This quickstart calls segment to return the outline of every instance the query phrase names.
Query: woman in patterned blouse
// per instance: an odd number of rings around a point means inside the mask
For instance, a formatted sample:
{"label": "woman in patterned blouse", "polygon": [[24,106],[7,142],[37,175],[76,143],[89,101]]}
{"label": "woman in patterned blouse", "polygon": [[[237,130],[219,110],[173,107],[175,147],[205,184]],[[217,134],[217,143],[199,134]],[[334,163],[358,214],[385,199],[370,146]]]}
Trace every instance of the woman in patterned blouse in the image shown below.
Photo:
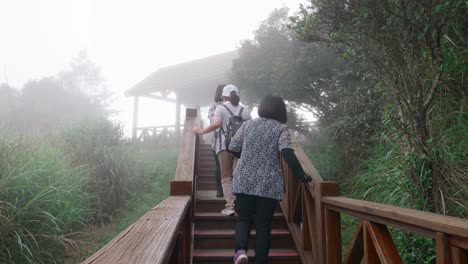
{"label": "woman in patterned blouse", "polygon": [[233,138],[228,149],[240,158],[235,169],[233,179],[233,192],[236,196],[236,211],[238,215],[235,230],[236,245],[234,263],[247,263],[247,251],[251,225],[254,222],[256,229],[256,242],[255,249],[256,263],[267,263],[270,246],[272,219],[279,200],[283,199],[284,185],[283,177],[280,167],[279,152],[298,178],[304,182],[309,182],[313,179],[305,174],[296,156],[292,147],[289,129],[285,124],[287,120],[287,114],[285,104],[281,97],[269,95],[263,98],[258,109],[258,114],[260,118],[248,121],[243,124]]}

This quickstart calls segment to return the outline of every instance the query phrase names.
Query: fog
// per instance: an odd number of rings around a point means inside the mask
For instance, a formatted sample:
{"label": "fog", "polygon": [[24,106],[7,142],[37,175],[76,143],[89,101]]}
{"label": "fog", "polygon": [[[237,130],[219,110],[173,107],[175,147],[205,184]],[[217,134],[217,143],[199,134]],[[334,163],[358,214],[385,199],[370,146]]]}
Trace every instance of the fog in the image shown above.
{"label": "fog", "polygon": [[[287,6],[294,12],[302,1],[297,0],[229,1],[127,1],[93,1],[89,0],[75,1],[54,0],[34,1],[0,1],[0,8],[3,12],[0,18],[0,57],[2,92],[0,100],[1,117],[6,115],[8,109],[10,117],[19,118],[22,128],[36,120],[42,128],[64,119],[72,119],[75,114],[100,111],[125,125],[125,131],[129,136],[132,117],[132,99],[123,95],[124,91],[140,81],[159,68],[236,49],[241,40],[252,37],[252,33],[274,8]],[[150,100],[141,102],[139,126],[174,124],[175,109],[172,103]],[[41,109],[41,105],[51,105],[53,100],[62,102],[63,109]],[[40,101],[41,96],[34,93],[45,84],[49,99]],[[68,118],[62,114],[65,110],[74,113]],[[66,87],[66,92],[59,93],[57,86]],[[15,108],[15,114],[10,111],[16,103],[24,106]],[[40,121],[39,116],[48,117],[50,122]],[[85,99],[76,94],[80,91],[85,92]],[[24,116],[26,112],[34,112],[38,115]]]}

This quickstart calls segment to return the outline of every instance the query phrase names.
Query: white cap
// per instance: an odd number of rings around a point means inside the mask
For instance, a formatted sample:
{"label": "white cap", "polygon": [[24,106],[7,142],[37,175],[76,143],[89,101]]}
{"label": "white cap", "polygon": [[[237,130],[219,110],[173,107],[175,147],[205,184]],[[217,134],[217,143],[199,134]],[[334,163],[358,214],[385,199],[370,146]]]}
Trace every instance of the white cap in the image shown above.
{"label": "white cap", "polygon": [[238,88],[235,86],[231,84],[226,85],[223,89],[222,96],[229,97],[232,91],[235,91],[238,95],[239,93]]}

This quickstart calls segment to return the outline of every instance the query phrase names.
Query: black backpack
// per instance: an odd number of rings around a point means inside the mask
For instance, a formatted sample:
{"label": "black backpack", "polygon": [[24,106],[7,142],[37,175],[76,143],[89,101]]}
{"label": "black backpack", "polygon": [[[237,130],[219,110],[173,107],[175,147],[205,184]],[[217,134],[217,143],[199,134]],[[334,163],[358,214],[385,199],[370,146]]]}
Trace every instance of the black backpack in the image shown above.
{"label": "black backpack", "polygon": [[226,149],[228,149],[230,142],[232,138],[244,122],[242,118],[242,114],[244,107],[241,107],[241,108],[237,116],[233,114],[233,113],[227,106],[223,104],[222,106],[226,108],[230,114],[231,115],[228,119],[226,127],[227,129],[225,132],[222,128],[225,139],[225,143]]}

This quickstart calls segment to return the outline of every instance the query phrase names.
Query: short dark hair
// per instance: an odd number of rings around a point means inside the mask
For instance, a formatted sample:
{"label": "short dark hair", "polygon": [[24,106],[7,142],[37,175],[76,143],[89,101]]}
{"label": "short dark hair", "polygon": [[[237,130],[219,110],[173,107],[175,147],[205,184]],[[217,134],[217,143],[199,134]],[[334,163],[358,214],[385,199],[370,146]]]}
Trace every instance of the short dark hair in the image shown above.
{"label": "short dark hair", "polygon": [[260,117],[272,119],[279,121],[281,123],[285,124],[287,121],[287,113],[286,106],[284,101],[281,97],[272,95],[268,95],[262,99],[260,105],[258,109],[258,114]]}
{"label": "short dark hair", "polygon": [[216,103],[224,101],[223,100],[222,94],[223,88],[227,85],[223,84],[219,84],[217,87],[216,92],[215,90],[214,100]]}

